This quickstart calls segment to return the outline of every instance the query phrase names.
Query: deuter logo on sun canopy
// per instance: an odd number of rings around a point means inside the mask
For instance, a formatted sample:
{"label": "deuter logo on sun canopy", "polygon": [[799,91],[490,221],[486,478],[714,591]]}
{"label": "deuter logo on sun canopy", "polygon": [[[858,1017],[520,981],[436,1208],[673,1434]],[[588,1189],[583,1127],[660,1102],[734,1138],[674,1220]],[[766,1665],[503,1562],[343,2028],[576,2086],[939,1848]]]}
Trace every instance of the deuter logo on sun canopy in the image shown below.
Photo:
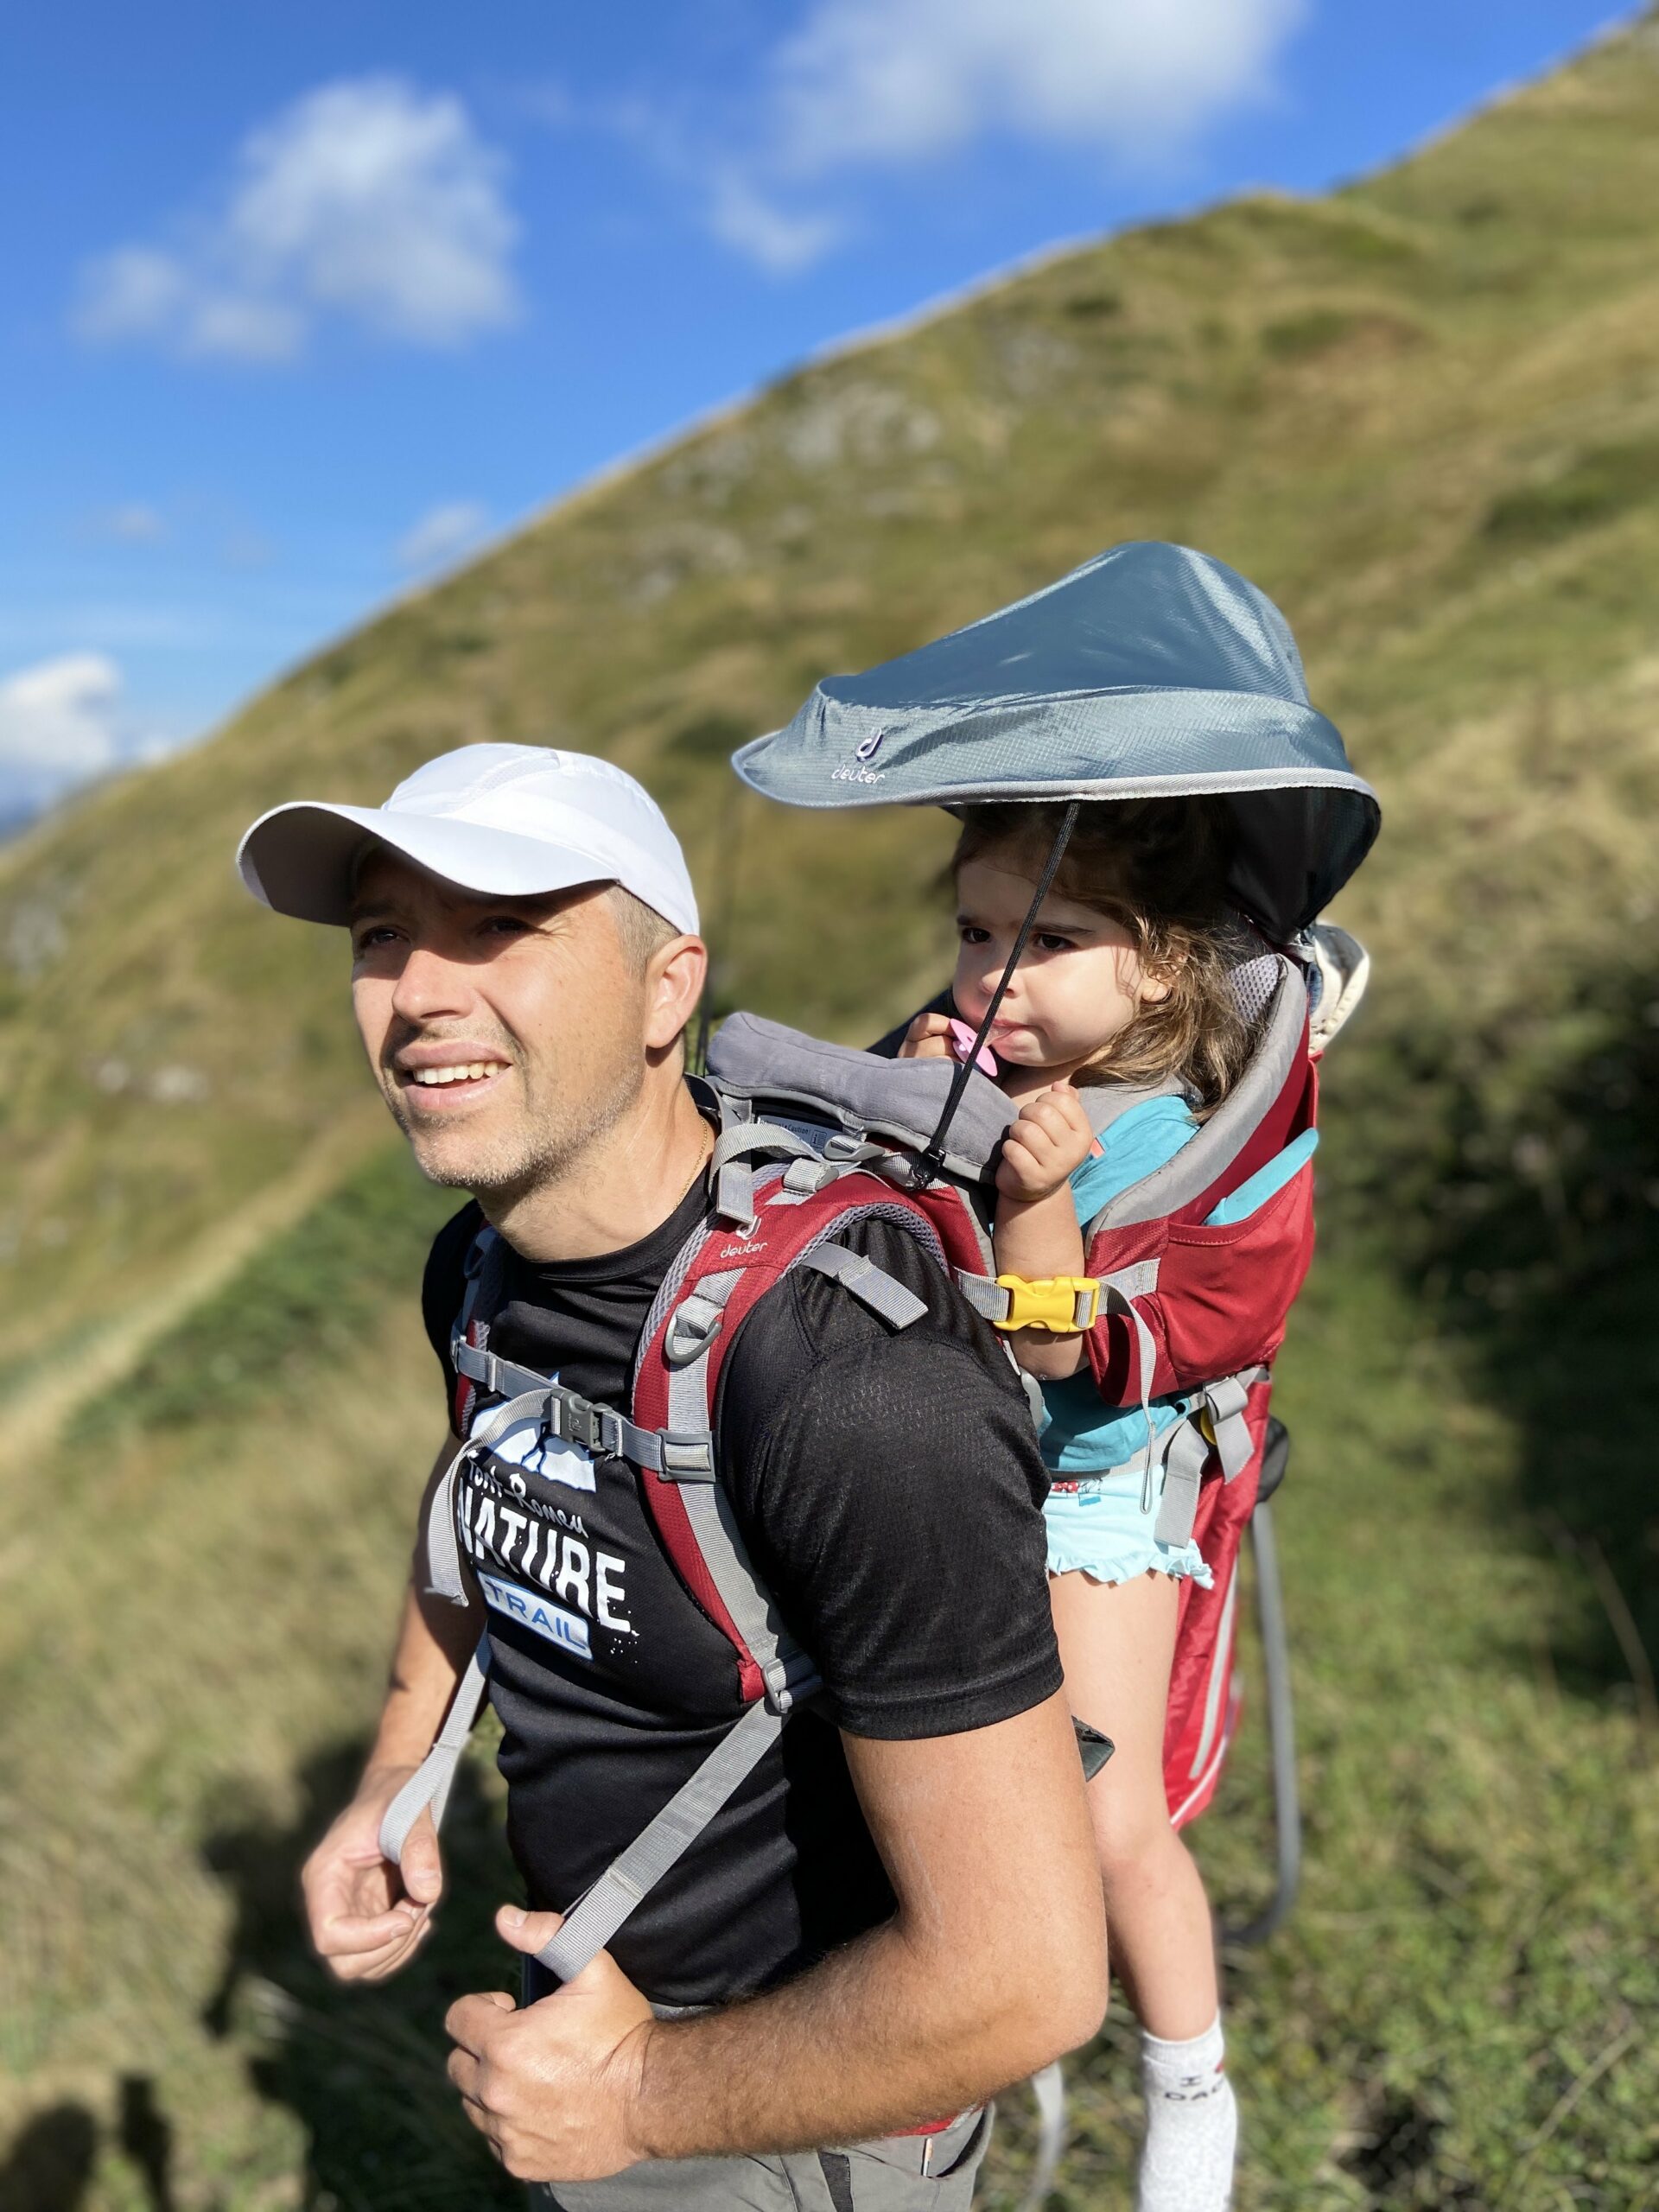
{"label": "deuter logo on sun canopy", "polygon": [[871,785],[878,784],[883,779],[882,772],[871,769],[868,765],[878,751],[887,733],[880,728],[861,741],[854,752],[854,765],[843,765],[832,772],[831,781]]}

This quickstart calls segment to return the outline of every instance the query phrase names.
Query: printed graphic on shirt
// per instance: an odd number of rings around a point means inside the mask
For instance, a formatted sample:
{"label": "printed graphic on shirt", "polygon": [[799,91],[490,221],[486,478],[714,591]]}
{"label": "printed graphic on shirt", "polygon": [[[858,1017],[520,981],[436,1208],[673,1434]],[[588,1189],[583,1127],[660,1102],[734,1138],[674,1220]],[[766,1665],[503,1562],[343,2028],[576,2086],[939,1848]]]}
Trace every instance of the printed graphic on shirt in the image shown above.
{"label": "printed graphic on shirt", "polygon": [[546,1639],[588,1661],[593,1657],[588,1624],[585,1619],[543,1599],[537,1594],[480,1571],[478,1579],[487,1604],[520,1621]]}
{"label": "printed graphic on shirt", "polygon": [[632,1637],[635,1631],[626,1607],[626,1560],[597,1536],[581,1510],[553,1503],[533,1491],[525,1475],[510,1463],[503,1468],[469,1462],[458,1497],[460,1534],[488,1604],[575,1656],[593,1660],[592,1628],[596,1626],[614,1637]]}
{"label": "printed graphic on shirt", "polygon": [[[595,1471],[590,1455],[573,1444],[563,1442],[546,1433],[541,1422],[533,1416],[516,1424],[490,1447],[496,1459],[575,1489],[593,1492],[596,1486]],[[469,1433],[475,1433],[480,1423],[489,1416],[491,1408],[480,1408],[474,1415]],[[559,1380],[556,1372],[550,1380]]]}

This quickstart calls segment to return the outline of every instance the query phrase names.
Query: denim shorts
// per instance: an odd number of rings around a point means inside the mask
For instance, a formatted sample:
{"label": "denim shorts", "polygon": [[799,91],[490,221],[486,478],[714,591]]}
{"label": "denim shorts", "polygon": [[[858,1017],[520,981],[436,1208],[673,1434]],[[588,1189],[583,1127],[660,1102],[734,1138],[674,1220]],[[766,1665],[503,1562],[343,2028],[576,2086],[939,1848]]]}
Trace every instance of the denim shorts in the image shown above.
{"label": "denim shorts", "polygon": [[1143,1504],[1144,1479],[1139,1467],[1102,1477],[1057,1477],[1044,1507],[1047,1539],[1047,1570],[1052,1575],[1081,1571],[1100,1584],[1128,1581],[1151,1570],[1178,1579],[1192,1578],[1205,1589],[1214,1586],[1211,1573],[1193,1541],[1175,1546],[1160,1541],[1154,1533],[1163,1485],[1163,1469],[1155,1469],[1149,1503]]}

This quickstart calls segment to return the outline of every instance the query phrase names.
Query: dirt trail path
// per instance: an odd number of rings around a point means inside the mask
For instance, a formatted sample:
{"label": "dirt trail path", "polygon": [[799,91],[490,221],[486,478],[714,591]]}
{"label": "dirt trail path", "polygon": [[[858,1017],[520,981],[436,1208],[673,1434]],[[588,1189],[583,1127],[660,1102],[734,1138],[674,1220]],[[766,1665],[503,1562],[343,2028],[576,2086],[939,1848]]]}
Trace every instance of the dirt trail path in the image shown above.
{"label": "dirt trail path", "polygon": [[169,1287],[109,1326],[81,1355],[54,1367],[10,1401],[0,1415],[0,1483],[31,1453],[50,1445],[74,1405],[118,1383],[167,1330],[219,1287],[270,1238],[293,1224],[385,1138],[384,1124],[366,1118],[351,1121],[314,1146],[296,1166],[277,1179],[188,1251]]}

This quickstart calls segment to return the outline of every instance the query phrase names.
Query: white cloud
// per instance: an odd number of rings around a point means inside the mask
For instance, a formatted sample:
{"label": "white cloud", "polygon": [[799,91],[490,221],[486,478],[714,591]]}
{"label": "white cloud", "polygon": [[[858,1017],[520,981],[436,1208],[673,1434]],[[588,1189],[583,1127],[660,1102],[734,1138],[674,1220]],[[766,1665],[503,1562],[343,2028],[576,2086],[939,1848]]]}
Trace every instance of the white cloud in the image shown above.
{"label": "white cloud", "polygon": [[708,226],[717,238],[771,273],[788,276],[816,262],[837,242],[843,226],[837,218],[813,213],[793,213],[779,206],[740,170],[729,169],[715,177],[709,194]]}
{"label": "white cloud", "polygon": [[181,226],[168,244],[126,244],[85,268],[74,325],[87,340],[149,342],[185,355],[278,362],[298,355],[319,319],[334,315],[386,338],[419,346],[450,346],[513,321],[520,305],[510,262],[519,227],[504,196],[502,159],[477,137],[465,106],[451,95],[425,94],[397,78],[376,77],[326,84],[297,100],[243,143],[234,185],[210,216]]}
{"label": "white cloud", "polygon": [[118,764],[122,749],[118,715],[123,678],[117,664],[102,653],[77,652],[35,664],[0,680],[0,816],[32,810]]}
{"label": "white cloud", "polygon": [[105,510],[92,518],[92,534],[101,539],[121,543],[138,545],[161,543],[168,535],[167,522],[157,508],[134,501]]}
{"label": "white cloud", "polygon": [[487,511],[478,502],[461,500],[437,505],[426,512],[401,536],[393,550],[397,565],[413,571],[437,567],[459,556],[479,540],[488,522]]}
{"label": "white cloud", "polygon": [[1167,160],[1227,111],[1270,94],[1275,54],[1304,16],[1309,0],[817,0],[804,22],[772,53],[767,67],[760,121],[750,158],[715,173],[708,215],[715,232],[768,268],[799,267],[833,244],[839,227],[826,217],[780,206],[779,199],[859,169],[911,168],[944,158],[983,138],[999,137],[1079,148],[1121,161]]}

